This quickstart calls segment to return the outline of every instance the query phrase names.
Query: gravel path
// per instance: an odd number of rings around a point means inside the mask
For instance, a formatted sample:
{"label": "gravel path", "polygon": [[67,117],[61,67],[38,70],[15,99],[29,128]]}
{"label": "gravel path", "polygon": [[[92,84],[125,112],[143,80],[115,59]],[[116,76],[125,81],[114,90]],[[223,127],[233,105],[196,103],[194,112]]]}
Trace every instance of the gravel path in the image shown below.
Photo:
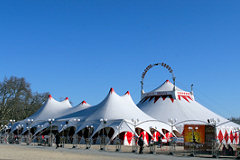
{"label": "gravel path", "polygon": [[93,149],[88,150],[82,149],[78,149],[60,148],[56,149],[53,147],[32,146],[18,145],[14,145],[0,144],[0,160],[97,160],[135,160],[139,159],[139,160],[143,159],[148,160],[154,160],[158,159],[163,160],[190,160],[194,159],[196,160],[201,159],[206,160],[211,158],[188,157],[184,157],[172,156],[160,154],[155,155],[149,154],[145,154],[141,155],[133,153],[125,153],[111,152],[101,151]]}

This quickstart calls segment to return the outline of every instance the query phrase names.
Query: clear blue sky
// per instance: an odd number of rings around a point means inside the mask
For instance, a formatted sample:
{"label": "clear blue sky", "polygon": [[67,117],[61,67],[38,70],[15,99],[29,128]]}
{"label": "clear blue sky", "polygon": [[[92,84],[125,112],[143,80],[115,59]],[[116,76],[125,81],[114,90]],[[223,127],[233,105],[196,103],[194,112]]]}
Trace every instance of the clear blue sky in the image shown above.
{"label": "clear blue sky", "polygon": [[[44,92],[49,92],[57,99],[68,96],[75,106],[83,100],[91,104],[97,104],[105,97],[111,86],[120,95],[129,90],[135,102],[139,102],[141,73],[148,64],[159,62],[165,62],[172,67],[177,78],[177,86],[188,91],[192,82],[194,86],[194,91],[197,100],[215,112],[226,117],[240,116],[239,94],[240,64],[240,1],[236,0],[229,1],[213,0],[179,0],[173,1],[163,0],[137,1],[109,0],[31,0],[27,1],[11,0],[11,1],[0,1],[0,81],[6,76],[12,76],[25,77],[31,84],[33,91]],[[150,91],[168,79],[170,79],[170,75],[164,70],[160,68],[154,68],[146,75],[145,84],[145,90]]]}

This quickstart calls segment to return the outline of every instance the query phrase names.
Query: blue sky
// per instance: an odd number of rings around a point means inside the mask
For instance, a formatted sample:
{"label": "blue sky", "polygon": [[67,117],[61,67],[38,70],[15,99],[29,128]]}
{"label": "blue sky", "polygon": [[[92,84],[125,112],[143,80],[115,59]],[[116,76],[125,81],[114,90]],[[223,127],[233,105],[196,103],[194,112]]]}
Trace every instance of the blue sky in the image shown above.
{"label": "blue sky", "polygon": [[[85,0],[51,0],[21,1],[0,1],[0,79],[12,76],[25,77],[31,84],[33,91],[44,92],[50,92],[55,99],[60,99],[68,96],[75,106],[83,100],[91,104],[97,104],[105,97],[111,86],[120,95],[129,90],[135,102],[140,100],[140,86],[141,74],[146,66],[152,63],[165,62],[172,67],[176,76],[176,86],[188,91],[193,82],[195,95],[198,101],[215,112],[226,117],[240,117],[239,102],[240,96],[239,92],[240,46],[240,18],[239,1],[203,0],[194,1],[178,0],[174,1],[154,0],[149,1],[145,0],[128,1],[118,0]],[[146,76],[144,89],[149,91],[155,88],[166,80],[171,78],[167,71],[160,68],[153,68]]]}

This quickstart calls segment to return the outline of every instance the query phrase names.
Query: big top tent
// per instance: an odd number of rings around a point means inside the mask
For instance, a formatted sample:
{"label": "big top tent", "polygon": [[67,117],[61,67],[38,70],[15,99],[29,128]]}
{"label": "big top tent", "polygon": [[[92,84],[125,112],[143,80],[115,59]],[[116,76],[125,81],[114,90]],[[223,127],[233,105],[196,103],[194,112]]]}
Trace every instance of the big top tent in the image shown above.
{"label": "big top tent", "polygon": [[[120,96],[111,88],[107,96],[102,102],[97,105],[66,115],[58,118],[57,120],[61,121],[75,119],[80,119],[80,123],[68,123],[68,127],[74,126],[76,129],[76,133],[77,133],[88,126],[92,125],[94,128],[94,133],[91,135],[93,136],[101,130],[105,128],[112,128],[114,131],[112,135],[109,138],[113,139],[119,134],[123,132],[129,132],[137,134],[135,131],[135,128],[139,128],[145,131],[150,135],[152,134],[150,130],[152,126],[161,133],[165,130],[170,131],[171,127],[167,124],[165,124],[149,116],[138,108],[133,101],[128,91],[124,96]],[[101,123],[103,119],[107,123]]]}
{"label": "big top tent", "polygon": [[166,123],[170,123],[169,120],[173,119],[177,120],[174,123],[179,132],[182,133],[184,124],[205,124],[213,122],[217,125],[217,133],[218,139],[220,142],[231,143],[234,141],[226,137],[233,136],[234,129],[239,131],[240,125],[236,124],[213,112],[197,102],[194,97],[193,92],[188,92],[180,89],[172,84],[168,79],[159,87],[149,92],[143,93],[141,101],[137,104],[139,108],[149,115],[161,121]]}
{"label": "big top tent", "polygon": [[[18,130],[20,125],[22,135],[32,128],[31,133],[38,135],[46,131],[45,135],[51,133],[50,131],[54,130],[54,133],[61,132],[70,128],[71,130],[71,134],[77,135],[87,130],[88,126],[92,127],[91,137],[97,136],[100,134],[107,133],[107,136],[113,140],[117,135],[124,134],[124,142],[129,145],[134,143],[131,140],[134,135],[142,135],[146,140],[149,135],[156,141],[161,134],[167,142],[172,136],[181,136],[184,132],[182,127],[186,124],[209,124],[217,127],[217,137],[220,142],[229,143],[238,143],[239,133],[235,132],[239,130],[240,126],[213,112],[197,102],[192,91],[190,92],[182,90],[175,85],[175,78],[170,67],[164,63],[155,63],[157,64],[150,65],[143,71],[141,84],[142,86],[142,93],[140,102],[136,105],[133,101],[129,92],[126,92],[124,95],[120,96],[111,88],[107,96],[99,104],[91,106],[83,100],[79,105],[72,107],[67,97],[62,103],[57,101],[51,97],[51,94],[45,103],[36,113],[25,119],[14,124],[11,128],[11,132]],[[168,80],[157,88],[149,92],[145,93],[143,89],[143,79],[148,70],[155,66],[161,66],[166,68],[172,74],[173,84]]]}

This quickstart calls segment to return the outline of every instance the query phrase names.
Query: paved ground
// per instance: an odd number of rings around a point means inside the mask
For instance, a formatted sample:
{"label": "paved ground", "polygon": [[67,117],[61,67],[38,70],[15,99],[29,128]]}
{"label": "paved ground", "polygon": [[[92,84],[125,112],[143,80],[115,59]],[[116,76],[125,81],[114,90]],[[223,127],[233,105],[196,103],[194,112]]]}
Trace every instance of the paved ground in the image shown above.
{"label": "paved ground", "polygon": [[[211,158],[206,158],[182,156],[173,156],[161,154],[155,154],[157,155],[149,154],[144,154],[140,155],[135,153],[129,153],[123,152],[125,153],[119,152],[121,153],[109,151],[108,152],[95,149],[85,150],[87,149],[80,149],[60,148],[56,149],[53,147],[34,146],[18,145],[0,144],[0,160],[82,160],[97,160],[95,159],[102,160],[134,160],[138,159],[153,160],[159,159],[160,160],[200,160],[204,160],[213,159]],[[223,158],[225,159],[223,160],[227,159],[229,158]]]}

